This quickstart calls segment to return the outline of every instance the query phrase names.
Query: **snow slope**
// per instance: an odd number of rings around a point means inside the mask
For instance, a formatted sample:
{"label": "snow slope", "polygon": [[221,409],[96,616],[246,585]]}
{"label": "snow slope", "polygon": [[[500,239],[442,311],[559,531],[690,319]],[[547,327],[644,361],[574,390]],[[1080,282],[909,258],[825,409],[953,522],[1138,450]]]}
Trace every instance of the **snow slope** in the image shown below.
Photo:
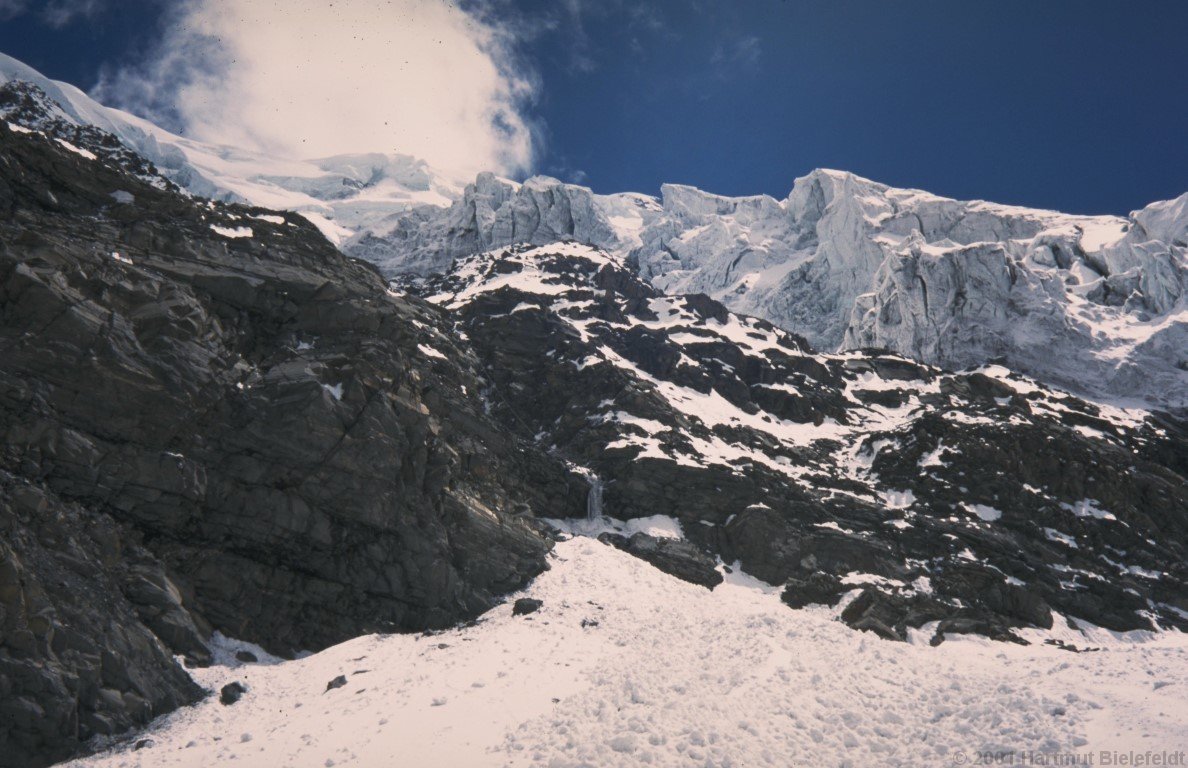
{"label": "snow slope", "polygon": [[336,245],[395,212],[419,205],[446,206],[462,192],[462,183],[408,155],[372,153],[303,160],[271,156],[240,148],[212,145],[179,136],[135,115],[97,103],[76,87],[50,79],[13,58],[0,54],[0,85],[19,80],[37,85],[56,105],[53,116],[76,125],[92,125],[117,137],[121,142],[156,165],[161,174],[193,194],[229,202],[240,202],[267,208],[292,210],[307,216]]}
{"label": "snow slope", "polygon": [[[1092,750],[1188,750],[1181,714],[1188,708],[1188,642],[1182,634],[1114,636],[1101,631],[1054,630],[1055,635],[1099,652],[1074,654],[1043,643],[1021,646],[958,637],[936,647],[888,642],[845,628],[823,607],[790,611],[770,588],[735,571],[713,592],[667,576],[635,558],[585,537],[558,544],[550,569],[524,592],[545,602],[539,613],[513,618],[508,604],[494,609],[472,626],[431,635],[361,637],[301,660],[192,670],[212,690],[236,679],[249,691],[230,708],[213,697],[163,719],[130,742],[72,766],[183,766],[228,764],[248,766],[600,766],[917,765],[950,764],[981,751],[1085,754]],[[346,686],[326,691],[328,681],[345,674]]]}

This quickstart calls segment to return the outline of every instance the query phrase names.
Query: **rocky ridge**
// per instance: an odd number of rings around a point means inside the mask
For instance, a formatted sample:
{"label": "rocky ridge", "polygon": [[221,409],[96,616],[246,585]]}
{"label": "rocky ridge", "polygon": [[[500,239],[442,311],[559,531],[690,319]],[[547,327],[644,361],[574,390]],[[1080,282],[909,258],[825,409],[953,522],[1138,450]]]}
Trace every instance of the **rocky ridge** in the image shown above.
{"label": "rocky ridge", "polygon": [[[882,350],[820,355],[805,341],[759,319],[736,315],[705,295],[665,296],[607,253],[578,243],[504,248],[461,260],[446,275],[405,284],[445,310],[482,359],[492,384],[491,413],[518,434],[594,473],[602,482],[605,514],[625,520],[663,514],[678,520],[687,540],[769,583],[785,585],[788,603],[837,602],[847,591],[865,590],[843,617],[853,625],[902,640],[907,628],[937,622],[936,634],[973,631],[1009,639],[1012,626],[1050,626],[1053,611],[1116,630],[1186,625],[1188,573],[1183,567],[1188,519],[1188,469],[1185,426],[1171,417],[1089,403],[995,366],[962,373],[947,372]],[[632,551],[624,536],[613,542]]]}

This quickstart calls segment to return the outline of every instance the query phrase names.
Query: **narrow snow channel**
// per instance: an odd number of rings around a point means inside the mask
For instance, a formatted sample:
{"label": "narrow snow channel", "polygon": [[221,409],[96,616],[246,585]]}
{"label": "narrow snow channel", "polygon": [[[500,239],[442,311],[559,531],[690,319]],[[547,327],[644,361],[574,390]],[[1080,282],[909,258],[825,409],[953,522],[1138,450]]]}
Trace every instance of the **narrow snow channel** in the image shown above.
{"label": "narrow snow channel", "polygon": [[[430,635],[364,636],[296,661],[193,669],[194,676],[217,695],[165,718],[117,750],[74,763],[99,766],[546,766],[554,768],[585,766],[948,766],[982,751],[1083,754],[1096,749],[1188,750],[1182,714],[1188,710],[1188,637],[1178,634],[1117,636],[1098,630],[1089,639],[1064,627],[1054,634],[1101,651],[1072,654],[1041,642],[1025,647],[973,638],[951,640],[931,649],[922,634],[911,644],[893,643],[847,629],[829,608],[792,611],[778,601],[778,590],[735,572],[713,592],[669,577],[643,562],[586,536],[558,543],[549,569],[522,593],[544,601],[538,613],[514,618],[508,603],[486,613],[477,625]],[[232,707],[219,704],[217,689],[238,679],[249,691]],[[347,685],[327,691],[328,681],[345,674]],[[131,748],[138,738],[150,740],[140,751]]]}

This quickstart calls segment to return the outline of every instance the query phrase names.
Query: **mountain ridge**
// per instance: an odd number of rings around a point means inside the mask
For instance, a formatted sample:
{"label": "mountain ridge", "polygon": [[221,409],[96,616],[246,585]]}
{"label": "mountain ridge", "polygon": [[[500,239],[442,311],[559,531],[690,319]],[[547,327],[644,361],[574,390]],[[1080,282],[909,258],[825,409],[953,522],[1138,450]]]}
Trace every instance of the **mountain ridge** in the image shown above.
{"label": "mountain ridge", "polygon": [[[873,280],[879,288],[845,322],[881,340],[921,305],[925,320],[959,335],[965,307],[1014,323],[1012,303],[1031,296],[1029,311],[1059,326],[1088,312],[1127,322],[1112,331],[1123,337],[1158,310],[1177,333],[1183,201],[1169,201],[1091,229],[1064,215],[953,201],[824,170],[803,178],[785,202],[768,197],[728,198],[668,184],[660,201],[641,195],[602,196],[540,176],[519,184],[484,174],[448,208],[419,205],[380,216],[406,252],[440,267],[390,279],[301,214],[207,199],[100,127],[79,124],[34,82],[0,82],[0,350],[0,764],[44,766],[210,694],[179,664],[226,664],[226,649],[251,641],[282,656],[357,639],[382,645],[386,632],[430,632],[481,619],[544,571],[572,533],[599,538],[563,548],[627,574],[644,567],[609,546],[709,591],[762,579],[765,593],[889,641],[944,644],[969,633],[1020,644],[1188,628],[1188,425],[1174,414],[1089,401],[995,363],[952,371],[876,345],[836,352],[766,319],[732,309],[799,274],[803,296],[783,309],[840,322],[846,294]],[[596,607],[569,607],[513,620],[524,631],[564,614],[594,634]],[[334,172],[284,181],[357,201],[356,189]],[[386,177],[367,156],[340,158],[339,172]],[[315,681],[318,696],[343,687],[346,676]],[[569,231],[608,241],[607,249],[568,238]],[[689,591],[651,578],[667,594]]]}
{"label": "mountain ridge", "polygon": [[6,56],[0,59],[0,80],[28,80],[68,104],[73,122],[93,122],[157,165],[160,173],[194,194],[301,212],[344,252],[376,263],[387,275],[441,273],[453,259],[520,242],[541,244],[573,238],[613,252],[659,288],[672,293],[706,293],[735,310],[765,318],[827,350],[882,347],[951,369],[995,361],[1084,395],[1185,412],[1188,403],[1188,194],[1151,204],[1124,217],[1073,215],[981,201],[958,201],[919,190],[897,189],[844,171],[817,169],[796,180],[784,200],[762,195],[729,198],[679,184],[662,184],[658,197],[635,193],[603,194],[541,175],[519,183],[482,172],[468,185],[404,156],[358,155],[310,161],[285,161],[174,136],[141,119],[98,105],[76,89],[50,80]]}

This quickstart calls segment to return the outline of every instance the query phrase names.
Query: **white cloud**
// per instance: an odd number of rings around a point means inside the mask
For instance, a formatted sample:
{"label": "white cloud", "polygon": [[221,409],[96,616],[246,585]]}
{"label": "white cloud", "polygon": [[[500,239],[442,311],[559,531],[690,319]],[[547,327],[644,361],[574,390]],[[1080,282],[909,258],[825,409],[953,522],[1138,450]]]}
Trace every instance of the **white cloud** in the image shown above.
{"label": "white cloud", "polygon": [[762,52],[761,40],[754,35],[737,37],[716,46],[710,61],[713,66],[724,69],[735,67],[746,69],[753,69],[758,66]]}
{"label": "white cloud", "polygon": [[103,9],[104,4],[102,0],[53,0],[46,4],[41,13],[43,21],[53,27],[63,27],[78,19],[94,17]]}
{"label": "white cloud", "polygon": [[155,57],[139,67],[106,74],[94,94],[101,99],[170,125],[200,140],[306,157],[370,151],[408,153],[439,167],[460,172],[492,170],[513,174],[531,169],[535,131],[526,111],[537,90],[535,77],[515,60],[511,35],[496,22],[437,0],[189,0],[178,11]]}
{"label": "white cloud", "polygon": [[39,19],[44,23],[55,28],[65,26],[77,20],[92,17],[104,8],[105,0],[44,0],[30,9],[29,0],[0,0],[0,20],[8,20],[22,15],[32,10],[37,10]]}
{"label": "white cloud", "polygon": [[0,21],[7,20],[20,15],[26,11],[27,7],[27,0],[0,0]]}

